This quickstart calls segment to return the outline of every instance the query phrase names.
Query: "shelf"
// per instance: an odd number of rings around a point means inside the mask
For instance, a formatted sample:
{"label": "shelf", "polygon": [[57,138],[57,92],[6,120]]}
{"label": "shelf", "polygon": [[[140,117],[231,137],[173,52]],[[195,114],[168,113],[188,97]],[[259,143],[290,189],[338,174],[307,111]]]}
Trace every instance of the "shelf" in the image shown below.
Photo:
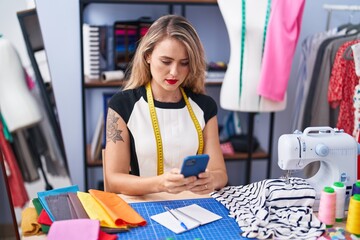
{"label": "shelf", "polygon": [[[92,81],[85,82],[84,85],[85,88],[98,88],[117,87],[122,87],[124,86],[126,81],[124,80],[110,81],[106,82],[99,80],[90,80]],[[210,82],[205,82],[205,85],[208,86],[218,86],[222,84],[222,82],[220,81],[208,81]]]}
{"label": "shelf", "polygon": [[[236,153],[232,155],[224,154],[224,157],[225,161],[246,160],[248,157],[248,153],[244,152],[236,152]],[[87,162],[87,167],[91,168],[92,167],[102,167],[102,161],[101,159],[97,159],[93,160],[90,158],[90,145],[88,145],[87,148],[87,159],[91,159],[92,160]],[[252,153],[252,160],[256,160],[265,159],[269,157],[269,155],[264,151],[260,149]]]}
{"label": "shelf", "polygon": [[155,4],[159,3],[164,4],[217,4],[217,0],[171,0],[173,1],[167,0],[81,0],[82,3],[118,3],[135,4],[148,3]]}
{"label": "shelf", "polygon": [[84,87],[87,88],[98,88],[115,87],[121,87],[125,85],[125,81],[123,80],[109,81],[105,82],[100,80],[92,80],[84,83]]}
{"label": "shelf", "polygon": [[91,145],[89,144],[88,143],[86,151],[86,155],[87,163],[86,161],[87,166],[85,167],[98,167],[102,166],[102,159],[91,159],[90,153]]}
{"label": "shelf", "polygon": [[[225,161],[240,160],[245,160],[248,158],[249,154],[246,152],[236,152],[236,153],[232,155],[226,154],[224,154],[224,157]],[[261,150],[257,150],[257,151],[252,153],[252,158],[250,159],[254,160],[265,159],[269,157],[269,156],[265,151]]]}

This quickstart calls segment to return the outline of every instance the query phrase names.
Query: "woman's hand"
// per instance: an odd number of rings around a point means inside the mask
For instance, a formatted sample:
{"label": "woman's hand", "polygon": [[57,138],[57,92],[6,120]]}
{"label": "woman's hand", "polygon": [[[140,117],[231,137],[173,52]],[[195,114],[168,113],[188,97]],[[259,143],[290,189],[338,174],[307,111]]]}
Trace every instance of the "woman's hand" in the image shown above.
{"label": "woman's hand", "polygon": [[194,182],[198,179],[194,176],[185,178],[181,173],[180,175],[180,170],[176,168],[175,168],[168,172],[167,172],[159,176],[161,178],[160,181],[160,187],[161,191],[176,194],[184,191],[189,190],[194,186]]}
{"label": "woman's hand", "polygon": [[213,192],[215,188],[214,186],[214,182],[215,180],[213,176],[210,171],[206,170],[205,172],[199,174],[197,179],[193,184],[192,183],[193,187],[189,189],[192,192],[198,194],[207,194]]}

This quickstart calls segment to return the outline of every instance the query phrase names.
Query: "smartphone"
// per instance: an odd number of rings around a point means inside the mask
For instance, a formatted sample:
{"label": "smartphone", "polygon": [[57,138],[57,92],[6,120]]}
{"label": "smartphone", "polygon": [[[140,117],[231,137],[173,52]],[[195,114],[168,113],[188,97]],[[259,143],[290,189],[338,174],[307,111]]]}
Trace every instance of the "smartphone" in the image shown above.
{"label": "smartphone", "polygon": [[184,158],[183,163],[181,169],[181,174],[182,174],[186,177],[193,176],[197,176],[199,173],[204,172],[205,172],[209,159],[209,155],[205,154],[202,154],[198,155],[188,156]]}

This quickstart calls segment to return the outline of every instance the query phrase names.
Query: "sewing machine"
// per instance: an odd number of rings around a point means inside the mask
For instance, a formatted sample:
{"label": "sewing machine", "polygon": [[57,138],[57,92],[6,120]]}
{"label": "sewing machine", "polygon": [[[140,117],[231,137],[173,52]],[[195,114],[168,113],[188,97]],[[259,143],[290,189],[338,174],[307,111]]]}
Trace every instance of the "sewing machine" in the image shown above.
{"label": "sewing machine", "polygon": [[302,131],[296,131],[292,134],[285,134],[280,137],[278,143],[278,164],[281,169],[288,170],[287,177],[291,176],[291,171],[297,170],[301,170],[310,163],[320,161],[320,166],[317,173],[306,180],[316,189],[316,199],[314,208],[316,208],[320,198],[320,194],[324,186],[330,186],[337,181],[343,182],[347,187],[347,198],[351,193],[352,185],[357,179],[357,157],[360,151],[359,145],[352,136],[346,133],[342,130],[335,129],[328,127],[307,127],[302,134]]}

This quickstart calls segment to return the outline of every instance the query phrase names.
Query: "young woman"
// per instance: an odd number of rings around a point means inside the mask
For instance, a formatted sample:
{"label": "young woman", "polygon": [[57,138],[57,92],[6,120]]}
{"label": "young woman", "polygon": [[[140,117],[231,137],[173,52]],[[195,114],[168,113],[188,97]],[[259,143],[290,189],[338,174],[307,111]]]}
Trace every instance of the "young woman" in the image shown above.
{"label": "young woman", "polygon": [[[186,190],[199,194],[206,194],[225,186],[227,182],[227,174],[218,136],[217,105],[211,97],[204,95],[205,89],[205,72],[206,66],[203,47],[195,30],[184,17],[173,15],[166,15],[154,22],[140,42],[131,64],[131,73],[127,84],[124,89],[113,96],[109,103],[107,119],[107,138],[105,153],[105,172],[108,191],[130,195],[140,195],[159,192],[179,193]],[[187,156],[201,153],[209,154],[210,158],[206,171],[196,176],[186,178],[179,172],[183,159]]]}

